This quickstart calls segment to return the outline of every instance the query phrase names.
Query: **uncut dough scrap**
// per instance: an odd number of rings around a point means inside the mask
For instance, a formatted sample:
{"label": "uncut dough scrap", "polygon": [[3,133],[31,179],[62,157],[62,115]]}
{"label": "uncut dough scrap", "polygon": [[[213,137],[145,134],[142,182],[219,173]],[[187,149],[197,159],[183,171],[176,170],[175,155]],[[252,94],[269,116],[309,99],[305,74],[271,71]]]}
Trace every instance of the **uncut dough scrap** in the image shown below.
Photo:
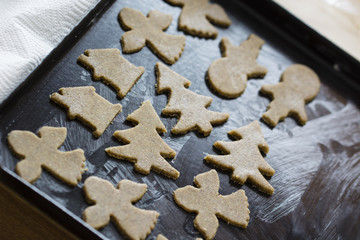
{"label": "uncut dough scrap", "polygon": [[90,225],[96,229],[100,229],[109,223],[111,219],[122,234],[124,234],[127,238],[135,240],[141,239],[145,239],[155,226],[159,213],[155,211],[140,209],[132,205],[134,203],[140,200],[147,190],[147,185],[133,182],[129,180],[121,180],[118,184],[116,189],[110,182],[91,175],[85,182],[83,187],[87,201],[92,204],[96,204],[85,209],[83,213],[83,219]]}
{"label": "uncut dough scrap", "polygon": [[185,36],[175,36],[164,33],[163,31],[167,29],[171,23],[172,19],[172,15],[165,14],[155,10],[149,12],[148,16],[146,18],[140,11],[129,8],[123,8],[119,14],[119,21],[125,30],[129,30],[122,35],[121,42],[124,53],[131,53],[139,51],[147,44],[150,49],[162,60],[169,64],[173,64],[180,58],[185,46]]}
{"label": "uncut dough scrap", "polygon": [[192,35],[200,37],[209,38],[216,38],[218,33],[217,29],[211,24],[214,24],[223,27],[227,27],[231,25],[231,21],[224,10],[220,5],[216,4],[209,4],[208,1],[210,0],[164,0],[173,5],[182,6],[182,10],[179,19],[178,24],[178,28],[183,31]]}
{"label": "uncut dough scrap", "polygon": [[126,95],[141,76],[144,72],[144,68],[135,66],[122,57],[119,49],[89,49],[85,51],[85,54],[81,54],[78,59],[79,62],[92,71],[93,78],[96,80],[101,80],[112,87],[117,91],[117,95],[122,98]]}
{"label": "uncut dough scrap", "polygon": [[53,93],[50,97],[51,100],[68,110],[68,117],[71,119],[77,118],[86,125],[93,129],[93,135],[98,138],[106,129],[113,120],[117,114],[121,111],[122,107],[120,104],[112,104],[102,97],[95,92],[95,88],[91,86],[86,86],[84,87],[79,87],[61,88],[58,93]]}
{"label": "uncut dough scrap", "polygon": [[164,236],[165,235],[159,234],[156,239],[157,240],[167,240],[169,239]]}
{"label": "uncut dough scrap", "polygon": [[217,217],[221,218],[226,221],[226,222],[239,227],[246,228],[249,221],[249,216],[248,201],[244,190],[239,190],[229,195],[224,196],[219,194],[219,190],[220,184],[218,175],[215,169],[208,172],[197,175],[194,179],[194,182],[197,187],[187,186],[177,189],[174,193],[174,199],[177,205],[189,212],[196,212],[196,217],[194,221],[194,225],[206,239],[212,239],[215,237],[219,224]]}
{"label": "uncut dough scrap", "polygon": [[[156,239],[157,240],[167,240],[169,239],[164,236],[165,235],[159,234]],[[194,240],[202,240],[202,238],[197,238]]]}
{"label": "uncut dough scrap", "polygon": [[45,126],[39,130],[39,137],[32,133],[33,132],[16,130],[10,132],[8,136],[8,141],[11,149],[23,159],[16,166],[16,172],[23,178],[30,183],[34,183],[40,176],[43,168],[59,179],[72,186],[75,186],[81,179],[84,168],[84,164],[85,158],[83,150],[79,149],[66,152],[61,152],[57,149],[62,145],[66,138],[67,132],[66,128],[49,127]]}
{"label": "uncut dough scrap", "polygon": [[135,170],[143,174],[149,174],[151,169],[163,175],[176,180],[179,177],[180,173],[167,162],[164,158],[175,158],[176,152],[167,145],[158,134],[166,132],[166,129],[151,104],[149,100],[148,100],[143,103],[139,109],[135,111],[127,117],[127,120],[138,125],[133,128],[116,131],[113,136],[122,142],[129,144],[120,146],[107,148],[106,151],[110,156],[120,159],[126,160],[135,163]]}
{"label": "uncut dough scrap", "polygon": [[206,161],[222,169],[231,171],[232,173],[231,179],[239,184],[243,184],[247,181],[249,181],[257,187],[261,191],[271,195],[273,194],[274,189],[262,175],[271,176],[275,173],[274,169],[269,165],[261,155],[260,150],[265,153],[269,152],[269,148],[262,134],[259,122],[255,121],[246,126],[232,130],[227,134],[239,140],[231,142],[218,141],[214,143],[214,147],[220,150],[224,155],[207,155],[205,158]]}
{"label": "uncut dough scrap", "polygon": [[233,46],[228,38],[223,38],[220,45],[223,57],[214,61],[210,66],[208,70],[208,79],[212,88],[222,96],[229,98],[235,98],[241,95],[246,88],[248,77],[264,77],[267,72],[267,69],[257,64],[256,59],[259,54],[261,46],[265,43],[262,39],[253,34],[251,34],[247,40],[241,43],[240,47]]}
{"label": "uncut dough scrap", "polygon": [[171,131],[174,134],[184,134],[194,129],[206,136],[210,134],[213,129],[212,124],[220,124],[228,120],[229,114],[225,113],[214,112],[206,109],[213,102],[211,97],[199,95],[187,89],[190,86],[191,82],[185,78],[170,69],[163,64],[158,62],[156,65],[157,83],[157,93],[169,92],[169,99],[167,105],[162,111],[163,114],[173,116],[177,116],[180,118]]}
{"label": "uncut dough scrap", "polygon": [[278,122],[284,119],[288,116],[294,116],[300,125],[304,125],[307,121],[307,115],[305,109],[305,104],[316,97],[320,89],[320,80],[316,73],[307,66],[299,64],[295,64],[288,67],[281,76],[280,83],[273,85],[263,85],[260,91],[263,94],[269,96],[272,100],[268,107],[268,111],[264,113],[262,117],[265,122],[272,127],[276,126]]}

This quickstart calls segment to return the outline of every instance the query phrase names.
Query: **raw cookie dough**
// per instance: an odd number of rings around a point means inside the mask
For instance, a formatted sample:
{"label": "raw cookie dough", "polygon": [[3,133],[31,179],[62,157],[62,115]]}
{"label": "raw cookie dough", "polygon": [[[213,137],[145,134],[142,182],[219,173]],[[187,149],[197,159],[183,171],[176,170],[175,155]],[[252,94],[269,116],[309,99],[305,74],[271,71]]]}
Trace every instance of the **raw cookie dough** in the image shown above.
{"label": "raw cookie dough", "polygon": [[216,29],[212,24],[214,24],[223,27],[228,27],[231,23],[231,21],[224,10],[220,5],[216,4],[209,4],[208,1],[210,0],[164,0],[173,5],[182,6],[182,11],[179,18],[178,24],[178,28],[189,34],[200,37],[209,38],[216,38],[218,33]]}
{"label": "raw cookie dough", "polygon": [[205,158],[206,161],[222,169],[231,171],[232,173],[231,179],[238,183],[243,184],[248,180],[253,184],[261,191],[271,195],[273,194],[274,189],[262,175],[271,176],[275,173],[273,168],[267,163],[259,151],[266,153],[270,150],[262,134],[259,122],[255,121],[246,126],[232,130],[228,134],[239,140],[231,142],[218,141],[214,143],[214,147],[220,150],[224,155],[207,155]]}
{"label": "raw cookie dough", "polygon": [[194,182],[197,187],[187,186],[177,189],[174,193],[174,200],[180,207],[189,212],[194,212],[197,214],[194,221],[194,225],[206,239],[212,239],[215,237],[219,224],[217,218],[220,218],[230,224],[244,228],[247,227],[249,220],[248,200],[244,190],[239,190],[229,195],[224,196],[219,194],[219,186],[220,188],[219,178],[216,170],[211,170],[208,172],[197,175],[194,179]]}
{"label": "raw cookie dough", "polygon": [[220,45],[223,58],[214,61],[210,66],[208,70],[208,79],[212,88],[223,97],[231,98],[235,98],[241,95],[244,91],[246,87],[248,77],[264,77],[267,72],[267,69],[257,64],[256,59],[259,54],[261,46],[265,43],[262,39],[253,34],[251,34],[247,40],[241,43],[240,47],[233,46],[228,38],[223,38]]}
{"label": "raw cookie dough", "polygon": [[93,135],[98,138],[106,129],[108,125],[112,122],[116,115],[121,111],[122,107],[120,104],[112,104],[102,97],[95,92],[95,88],[91,86],[87,86],[83,87],[77,87],[61,88],[58,93],[53,93],[50,97],[51,100],[68,110],[68,117],[71,119],[77,118],[86,125],[93,129]]}
{"label": "raw cookie dough", "polygon": [[84,164],[85,158],[83,150],[79,149],[66,152],[59,151],[58,148],[62,145],[66,138],[67,132],[66,128],[49,127],[45,126],[38,131],[39,137],[32,133],[33,132],[16,130],[10,132],[8,136],[8,141],[11,149],[19,156],[24,159],[17,163],[15,170],[22,178],[31,183],[34,183],[40,176],[43,168],[59,179],[72,186],[75,186],[81,179],[84,168]]}
{"label": "raw cookie dough", "polygon": [[164,235],[160,234],[159,234],[156,239],[157,240],[168,240]]}
{"label": "raw cookie dough", "polygon": [[[159,234],[156,239],[157,240],[167,240],[169,239],[164,236],[165,235]],[[194,240],[202,240],[202,238],[197,238]]]}
{"label": "raw cookie dough", "polygon": [[182,54],[185,46],[185,36],[175,36],[164,33],[163,31],[167,29],[171,23],[172,19],[172,15],[165,14],[155,10],[149,12],[148,16],[146,18],[140,11],[129,8],[123,8],[119,14],[119,20],[124,29],[129,31],[124,33],[121,38],[121,42],[124,53],[131,53],[139,51],[147,44],[150,49],[160,58],[168,64],[174,64]]}
{"label": "raw cookie dough", "polygon": [[83,213],[83,219],[90,225],[96,229],[100,229],[109,223],[111,219],[122,234],[127,238],[135,240],[141,239],[145,239],[155,226],[159,213],[151,210],[145,210],[137,208],[133,204],[141,199],[147,190],[147,185],[133,182],[129,180],[123,180],[119,182],[116,189],[110,182],[91,175],[85,182],[83,187],[87,201],[94,205],[86,208]]}
{"label": "raw cookie dough", "polygon": [[179,177],[180,173],[167,162],[164,158],[175,158],[176,152],[167,145],[158,134],[166,132],[166,129],[151,104],[149,100],[148,100],[143,103],[139,109],[135,111],[127,117],[127,120],[137,125],[133,128],[116,131],[113,136],[118,139],[118,140],[128,144],[120,146],[108,148],[104,150],[111,156],[122,160],[126,160],[134,163],[135,170],[143,174],[149,174],[151,169],[163,175],[176,180]]}
{"label": "raw cookie dough", "polygon": [[92,71],[93,77],[96,80],[102,80],[106,84],[111,86],[117,91],[117,95],[122,98],[126,95],[141,76],[144,72],[144,68],[135,66],[122,57],[119,49],[89,49],[85,51],[85,54],[81,54],[78,59],[79,62]]}
{"label": "raw cookie dough", "polygon": [[184,134],[194,129],[206,136],[210,134],[213,128],[211,124],[220,124],[224,122],[228,119],[229,115],[228,113],[223,113],[215,112],[205,109],[210,106],[212,101],[211,97],[199,95],[187,89],[190,85],[192,83],[163,64],[158,62],[156,65],[157,83],[157,93],[162,93],[169,92],[169,98],[168,103],[162,111],[163,114],[173,116],[179,116],[179,119],[177,123],[171,131],[174,134]]}
{"label": "raw cookie dough", "polygon": [[292,116],[295,117],[299,124],[304,125],[307,121],[307,115],[305,109],[305,104],[315,98],[320,89],[320,80],[316,73],[307,66],[299,64],[295,64],[288,67],[281,76],[280,83],[273,85],[263,85],[260,91],[263,94],[269,96],[272,100],[268,107],[268,111],[264,113],[262,117],[265,122],[272,127],[276,126],[278,122],[284,119],[288,116]]}

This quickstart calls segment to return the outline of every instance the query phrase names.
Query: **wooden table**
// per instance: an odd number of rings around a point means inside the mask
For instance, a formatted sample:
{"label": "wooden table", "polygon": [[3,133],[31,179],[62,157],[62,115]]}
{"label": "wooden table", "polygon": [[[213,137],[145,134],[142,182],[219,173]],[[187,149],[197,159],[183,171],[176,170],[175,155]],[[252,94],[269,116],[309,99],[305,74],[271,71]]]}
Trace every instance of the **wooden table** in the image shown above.
{"label": "wooden table", "polygon": [[304,0],[300,1],[296,0],[274,0],[280,5],[286,9],[291,13],[325,37],[330,40],[356,59],[360,62],[360,1],[356,0]]}
{"label": "wooden table", "polygon": [[28,203],[16,193],[0,182],[0,224],[1,228],[0,233],[0,239],[4,240],[9,239],[66,239],[70,240],[78,238],[57,223],[42,212]]}

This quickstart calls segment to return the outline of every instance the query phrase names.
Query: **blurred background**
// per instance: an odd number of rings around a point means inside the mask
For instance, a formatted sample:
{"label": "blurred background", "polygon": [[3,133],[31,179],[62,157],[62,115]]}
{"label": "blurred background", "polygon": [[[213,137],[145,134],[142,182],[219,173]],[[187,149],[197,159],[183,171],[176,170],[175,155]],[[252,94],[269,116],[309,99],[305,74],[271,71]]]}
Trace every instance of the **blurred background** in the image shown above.
{"label": "blurred background", "polygon": [[360,61],[360,0],[304,0],[300,1],[296,0],[273,0],[308,25],[344,50],[359,61]]}

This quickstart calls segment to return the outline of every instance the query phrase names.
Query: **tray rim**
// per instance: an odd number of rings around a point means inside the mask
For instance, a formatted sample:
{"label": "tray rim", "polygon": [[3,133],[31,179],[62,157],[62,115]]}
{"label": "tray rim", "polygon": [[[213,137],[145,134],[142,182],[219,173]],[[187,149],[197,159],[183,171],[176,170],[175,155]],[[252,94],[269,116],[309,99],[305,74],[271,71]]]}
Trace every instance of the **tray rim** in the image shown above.
{"label": "tray rim", "polygon": [[14,172],[0,165],[0,181],[7,186],[22,198],[26,201],[40,210],[47,215],[58,224],[62,226],[78,237],[85,237],[88,239],[106,239],[106,237],[100,232],[94,229],[89,225],[59,203],[58,203],[45,194],[30,183],[27,182],[19,176]]}

